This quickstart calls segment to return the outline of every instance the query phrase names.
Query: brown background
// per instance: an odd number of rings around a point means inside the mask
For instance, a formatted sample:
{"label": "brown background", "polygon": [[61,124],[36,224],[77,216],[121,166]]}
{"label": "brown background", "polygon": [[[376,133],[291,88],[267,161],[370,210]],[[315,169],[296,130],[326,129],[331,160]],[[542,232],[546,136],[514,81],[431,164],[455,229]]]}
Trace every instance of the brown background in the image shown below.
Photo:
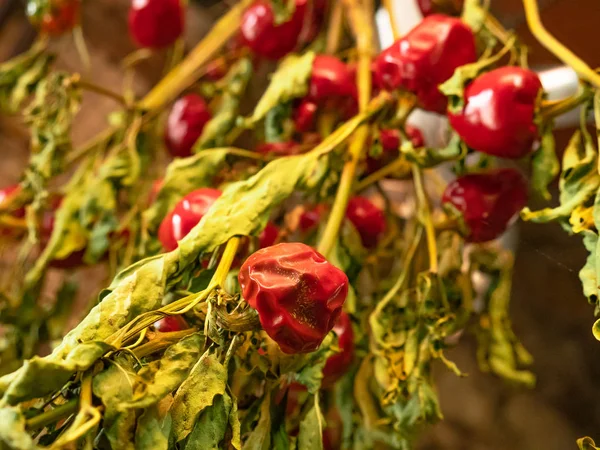
{"label": "brown background", "polygon": [[[580,238],[567,236],[556,226],[523,224],[515,269],[512,314],[515,330],[535,358],[534,369],[538,376],[537,388],[530,391],[510,388],[493,377],[479,372],[474,359],[475,344],[467,338],[449,354],[469,377],[461,380],[444,370],[438,370],[439,388],[446,420],[424,434],[419,445],[421,449],[483,450],[488,449],[557,450],[574,449],[577,436],[590,435],[600,440],[600,347],[591,334],[592,309],[582,296],[577,273],[585,257]],[[83,29],[92,59],[93,81],[118,89],[121,79],[120,60],[134,49],[127,34],[126,22],[127,0],[95,0],[84,2]],[[600,0],[540,0],[545,26],[593,67],[600,66]],[[27,137],[18,118],[0,117],[0,186],[16,182],[27,157]],[[34,34],[28,27],[20,3],[0,0],[0,15],[3,19],[0,35],[0,60],[4,60],[15,52],[28,46]],[[535,41],[527,30],[520,0],[492,0],[492,7],[504,24],[518,30],[524,42],[530,46],[532,65],[556,64],[555,59]],[[110,100],[87,93],[74,132],[75,142],[81,142],[105,126],[106,114],[115,106]],[[212,6],[191,5],[188,17],[187,37],[190,44],[196,42],[224,9],[223,3]],[[143,94],[161,75],[165,55],[157,55],[141,66],[136,79],[136,90]],[[67,36],[54,44],[60,51],[59,66],[74,71],[80,70],[79,58],[73,48],[71,37]],[[571,131],[557,132],[557,144],[563,146]]]}

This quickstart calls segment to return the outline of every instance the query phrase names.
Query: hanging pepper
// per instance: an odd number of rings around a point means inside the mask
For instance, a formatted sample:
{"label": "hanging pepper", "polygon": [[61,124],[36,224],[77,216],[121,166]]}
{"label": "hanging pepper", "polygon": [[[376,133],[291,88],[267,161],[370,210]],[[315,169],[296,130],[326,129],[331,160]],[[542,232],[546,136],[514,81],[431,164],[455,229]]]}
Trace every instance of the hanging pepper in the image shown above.
{"label": "hanging pepper", "polygon": [[491,155],[507,158],[519,158],[531,153],[538,138],[538,130],[535,120],[535,113],[541,96],[542,86],[538,76],[532,71],[518,67],[502,67],[483,74],[471,82],[464,91],[464,106],[456,112],[450,105],[448,116],[451,125],[467,145],[473,149]]}
{"label": "hanging pepper", "polygon": [[450,217],[458,219],[460,231],[468,242],[485,242],[495,239],[505,232],[509,224],[526,204],[528,196],[526,180],[520,172],[514,169],[507,168],[469,174],[460,177],[449,184],[445,190],[442,199],[442,205]]}
{"label": "hanging pepper", "polygon": [[184,157],[191,156],[191,151],[195,143],[202,134],[203,129],[212,116],[207,104],[203,98],[196,94],[188,94],[176,101],[173,105],[168,117],[164,136],[166,145],[171,155],[175,157]]}
{"label": "hanging pepper", "polygon": [[376,246],[379,240],[386,230],[386,223],[385,216],[382,210],[372,203],[367,197],[357,196],[349,200],[346,212],[346,216],[352,223],[360,235],[363,245],[367,248],[372,248]]}
{"label": "hanging pepper", "polygon": [[432,112],[445,113],[447,102],[445,96],[438,90],[438,86],[452,76],[456,68],[475,61],[477,57],[474,35],[468,26],[456,18],[436,14],[427,17],[406,35],[395,42],[375,59],[375,74],[378,85],[388,90],[402,89],[415,94],[421,107]]}
{"label": "hanging pepper", "polygon": [[200,221],[213,204],[222,194],[221,190],[210,188],[202,188],[192,192],[179,201],[171,212],[162,220],[158,233],[158,237],[163,247],[167,251],[171,251],[177,248],[179,240],[183,239]]}
{"label": "hanging pepper", "polygon": [[31,0],[27,3],[27,14],[29,19],[33,26],[37,28],[44,34],[52,36],[59,36],[73,29],[78,23],[80,19],[81,0],[53,0],[49,1]]}
{"label": "hanging pepper", "polygon": [[[399,149],[401,141],[401,135],[399,130],[395,129],[382,129],[379,134],[382,152],[378,157],[367,156],[367,173],[372,173],[390,163],[394,161],[399,155]],[[418,128],[408,125],[404,128],[406,133],[410,139],[412,144],[415,148],[424,147],[424,138],[421,132]]]}
{"label": "hanging pepper", "polygon": [[162,333],[179,331],[184,330],[190,328],[189,326],[183,317],[179,315],[174,315],[172,316],[166,316],[154,323],[154,330]]}
{"label": "hanging pepper", "polygon": [[184,28],[184,11],[180,0],[132,0],[129,12],[129,31],[135,43],[141,47],[154,49],[166,47],[171,45],[183,34]]}
{"label": "hanging pepper", "polygon": [[348,279],[344,272],[332,265],[319,253],[303,243],[284,243],[259,250],[250,256],[241,267],[238,277],[244,299],[258,311],[260,321],[265,331],[280,347],[284,353],[302,353],[316,350],[326,335],[335,325],[348,292]]}
{"label": "hanging pepper", "polygon": [[354,335],[352,327],[352,323],[349,315],[342,311],[333,330],[338,338],[338,345],[340,352],[328,358],[323,371],[323,375],[322,386],[326,388],[331,386],[346,373],[352,364],[354,357]]}

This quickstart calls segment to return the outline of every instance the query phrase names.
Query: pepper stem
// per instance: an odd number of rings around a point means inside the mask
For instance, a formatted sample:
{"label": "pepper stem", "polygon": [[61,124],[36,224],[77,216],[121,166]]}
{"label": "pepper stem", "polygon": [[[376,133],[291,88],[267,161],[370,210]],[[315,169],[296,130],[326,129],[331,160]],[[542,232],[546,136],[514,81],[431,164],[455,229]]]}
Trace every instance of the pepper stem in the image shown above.
{"label": "pepper stem", "polygon": [[223,254],[209,285],[209,290],[213,289],[224,286],[227,275],[229,272],[238,248],[240,237],[233,237],[228,241]]}
{"label": "pepper stem", "polygon": [[541,22],[537,0],[523,0],[527,22],[532,33],[541,44],[551,52],[560,60],[574,69],[580,77],[600,89],[600,75],[592,69],[582,60],[547,31]]}
{"label": "pepper stem", "polygon": [[425,228],[429,259],[430,272],[434,273],[438,273],[438,256],[436,235],[435,228],[431,215],[430,207],[426,192],[425,191],[421,169],[418,165],[413,164],[412,169],[416,195],[418,203],[419,218]]}
{"label": "pepper stem", "polygon": [[26,421],[26,428],[31,431],[41,429],[70,415],[77,410],[79,400],[76,398],[56,407],[46,411]]}

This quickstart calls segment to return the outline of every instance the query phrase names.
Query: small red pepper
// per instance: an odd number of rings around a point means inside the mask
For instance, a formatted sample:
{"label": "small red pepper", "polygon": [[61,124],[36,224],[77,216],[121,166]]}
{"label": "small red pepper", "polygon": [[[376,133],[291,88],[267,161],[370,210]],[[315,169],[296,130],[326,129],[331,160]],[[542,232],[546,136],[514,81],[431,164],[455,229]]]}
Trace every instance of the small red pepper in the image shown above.
{"label": "small red pepper", "polygon": [[180,0],[132,0],[129,12],[129,31],[136,44],[141,47],[156,49],[166,47],[173,44],[183,33],[184,27],[184,11]]}
{"label": "small red pepper", "polygon": [[247,8],[242,17],[240,28],[242,39],[245,44],[254,54],[267,59],[277,60],[294,50],[298,44],[304,24],[306,5],[305,0],[297,0],[295,10],[289,20],[280,24],[275,24],[275,17],[271,3],[266,0],[257,0],[251,6]]}
{"label": "small red pepper", "polygon": [[468,242],[485,242],[495,239],[505,232],[510,222],[527,203],[528,193],[526,180],[520,172],[514,169],[507,168],[469,174],[460,177],[449,184],[445,190],[442,199],[442,204],[450,216],[459,218],[461,231]]}
{"label": "small red pepper", "polygon": [[312,130],[314,126],[318,105],[312,100],[305,98],[301,100],[301,101],[297,108],[295,109],[293,118],[295,126],[297,132],[302,133]]}
{"label": "small red pepper", "polygon": [[[0,189],[0,206],[10,197],[17,194],[21,187],[17,184],[14,185],[12,185],[5,187],[7,188]],[[11,213],[11,215],[17,218],[21,218],[25,217],[25,208],[19,208]]]}
{"label": "small red pepper", "polygon": [[532,71],[518,67],[502,67],[483,74],[471,82],[464,91],[464,108],[458,112],[448,111],[448,117],[451,125],[467,145],[473,149],[491,155],[507,158],[519,158],[531,153],[538,136],[538,130],[535,121],[536,108],[542,89],[541,83],[537,75]]}
{"label": "small red pepper", "polygon": [[356,196],[349,200],[346,212],[346,216],[352,223],[360,235],[363,245],[367,248],[372,248],[376,246],[379,240],[386,230],[386,222],[384,213],[366,197]]}
{"label": "small red pepper", "polygon": [[322,386],[325,388],[330,387],[347,372],[352,364],[354,357],[354,335],[352,327],[352,323],[349,315],[342,311],[336,324],[333,329],[338,338],[338,345],[340,352],[328,358],[323,370],[323,375]]}
{"label": "small red pepper", "polygon": [[263,230],[259,236],[259,248],[264,248],[269,247],[275,244],[279,235],[279,230],[277,226],[271,222],[268,222],[266,226]]}
{"label": "small red pepper", "polygon": [[343,98],[349,96],[356,97],[357,93],[356,82],[351,69],[342,61],[334,56],[328,55],[316,55],[314,59],[310,78],[308,98],[316,103],[321,104],[332,98]]}
{"label": "small red pepper", "polygon": [[181,331],[190,328],[189,326],[183,317],[179,315],[174,315],[172,316],[167,316],[161,319],[154,323],[154,330],[163,333]]}
{"label": "small red pepper", "polygon": [[243,296],[250,306],[256,309],[263,328],[285,353],[302,353],[316,350],[326,335],[335,325],[348,292],[348,279],[344,272],[331,264],[319,253],[303,243],[283,243],[254,252],[242,265],[238,277]]}
{"label": "small red pepper", "polygon": [[[378,170],[397,159],[399,155],[399,149],[401,141],[401,135],[399,130],[395,129],[382,129],[380,132],[380,140],[382,148],[382,154],[376,158],[369,156],[367,158],[367,173],[372,173]],[[417,128],[408,125],[404,128],[406,133],[410,139],[412,144],[416,148],[422,147],[425,145],[423,136],[420,130]]]}
{"label": "small red pepper", "polygon": [[46,7],[39,7],[39,2],[33,1],[28,2],[27,9],[27,14],[32,24],[44,34],[52,36],[59,36],[71,30],[76,26],[80,19],[81,0],[51,0]]}
{"label": "small red pepper", "polygon": [[201,188],[188,194],[179,201],[174,208],[163,220],[159,228],[158,237],[163,247],[167,251],[172,251],[176,249],[178,245],[178,241],[184,238],[200,221],[221,194],[221,190],[210,188]]}
{"label": "small red pepper", "polygon": [[173,105],[168,117],[165,132],[165,143],[171,155],[175,157],[184,157],[191,156],[191,150],[197,140],[201,135],[206,124],[211,118],[211,113],[206,103],[203,98],[196,94],[188,94],[176,101]]}
{"label": "small red pepper", "polygon": [[407,34],[377,56],[375,60],[375,73],[377,84],[388,90],[403,89],[416,95],[421,107],[432,112],[445,113],[447,98],[438,90],[438,85],[444,82],[452,76],[456,68],[475,61],[477,56],[474,36],[470,28],[459,19],[442,15],[436,14],[427,17]]}
{"label": "small red pepper", "polygon": [[323,204],[320,204],[311,209],[305,209],[300,216],[299,221],[299,227],[301,231],[306,232],[310,231],[316,227],[319,223],[327,207]]}

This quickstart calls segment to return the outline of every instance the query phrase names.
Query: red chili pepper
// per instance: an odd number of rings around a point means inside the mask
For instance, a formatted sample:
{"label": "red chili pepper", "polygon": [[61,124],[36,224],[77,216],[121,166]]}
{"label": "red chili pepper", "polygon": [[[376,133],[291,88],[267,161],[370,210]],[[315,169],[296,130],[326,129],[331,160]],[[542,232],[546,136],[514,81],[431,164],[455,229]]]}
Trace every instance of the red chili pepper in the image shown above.
{"label": "red chili pepper", "polygon": [[339,412],[336,408],[330,408],[327,412],[325,419],[326,425],[323,431],[323,450],[337,450],[341,449],[343,436],[343,424],[341,416]]}
{"label": "red chili pepper", "polygon": [[297,0],[295,10],[291,18],[287,21],[278,25],[275,24],[275,18],[271,3],[266,0],[257,0],[243,13],[240,28],[242,38],[247,47],[258,56],[269,59],[277,60],[294,50],[298,44],[303,27],[306,10],[306,2],[302,0]]}
{"label": "red chili pepper", "polygon": [[323,370],[323,375],[322,386],[325,388],[330,387],[347,372],[352,364],[354,357],[354,335],[352,327],[352,323],[349,315],[342,311],[336,324],[333,329],[334,333],[338,336],[338,345],[340,352],[330,357],[327,361]]}
{"label": "red chili pepper", "polygon": [[538,137],[538,131],[535,121],[536,104],[540,97],[542,86],[538,76],[532,71],[517,67],[503,67],[483,74],[471,82],[464,91],[464,108],[458,113],[448,111],[449,122],[466,144],[473,149],[491,155],[507,158],[520,158],[530,153]]}
{"label": "red chili pepper", "polygon": [[307,132],[313,129],[315,121],[318,105],[313,101],[305,98],[300,102],[299,106],[295,109],[294,114],[294,121],[295,127],[297,132],[302,133]]}
{"label": "red chili pepper", "polygon": [[319,224],[320,220],[326,209],[326,207],[324,204],[320,204],[311,209],[305,209],[300,216],[299,221],[299,227],[302,232],[307,232],[315,228]]}
{"label": "red chili pepper", "polygon": [[356,83],[351,70],[346,64],[336,57],[329,55],[316,55],[314,59],[310,78],[308,98],[317,103],[323,103],[332,98],[357,97],[357,92]]}
{"label": "red chili pepper", "polygon": [[173,105],[168,117],[165,132],[165,142],[170,154],[175,157],[186,157],[192,154],[191,150],[196,141],[201,135],[206,124],[211,118],[211,113],[206,103],[203,98],[196,94],[188,94],[176,101]]}
{"label": "red chili pepper", "polygon": [[284,142],[265,143],[261,144],[256,147],[256,152],[263,154],[271,154],[277,156],[287,156],[294,155],[299,153],[300,147],[298,143],[293,141],[288,141]]}
{"label": "red chili pepper", "polygon": [[167,316],[161,319],[154,323],[154,330],[163,333],[181,331],[190,328],[189,326],[183,317],[179,315],[174,315],[172,316]]}
{"label": "red chili pepper", "polygon": [[319,253],[303,243],[284,243],[259,250],[249,257],[241,267],[238,277],[244,299],[258,311],[260,321],[265,331],[280,347],[284,353],[302,353],[316,350],[326,335],[335,325],[348,292],[348,279],[344,272],[331,264]]}
{"label": "red chili pepper", "polygon": [[375,58],[375,74],[378,84],[388,90],[402,89],[412,92],[417,96],[420,106],[427,110],[444,114],[448,100],[438,89],[438,85],[450,78],[457,67],[474,62],[477,58],[474,36],[470,28],[459,19],[437,14],[426,18],[405,36],[397,41]]}
{"label": "red chili pepper", "polygon": [[349,200],[346,212],[346,216],[352,223],[360,235],[363,245],[368,248],[375,247],[381,237],[385,233],[386,227],[386,222],[384,213],[366,197],[356,196]]}
{"label": "red chili pepper", "polygon": [[171,251],[177,248],[179,240],[183,239],[200,221],[214,203],[222,194],[220,190],[209,188],[202,188],[192,192],[179,201],[174,208],[163,220],[159,228],[158,237],[163,247],[167,251]]}
{"label": "red chili pepper", "polygon": [[[401,135],[398,129],[382,129],[380,132],[380,140],[382,147],[382,154],[376,158],[369,156],[367,158],[367,174],[372,173],[380,169],[386,165],[394,161],[399,155],[399,149],[401,141]],[[405,128],[406,133],[410,139],[416,149],[425,145],[423,136],[420,130],[407,124]]]}
{"label": "red chili pepper", "polygon": [[451,15],[459,15],[462,9],[463,0],[417,0],[417,4],[423,16],[425,17],[435,13],[439,13]]}
{"label": "red chili pepper", "polygon": [[[10,197],[17,194],[21,187],[17,184],[15,184],[2,189],[0,189],[0,205],[6,201]],[[23,218],[25,215],[25,208],[19,208],[11,213],[12,216],[18,218]]]}
{"label": "red chili pepper", "polygon": [[184,27],[185,15],[182,7],[181,0],[132,0],[129,12],[129,30],[133,39],[140,47],[157,49],[171,45],[183,34]]}
{"label": "red chili pepper", "polygon": [[27,9],[27,14],[32,24],[39,29],[43,33],[52,36],[58,36],[73,29],[79,21],[81,4],[81,0],[52,0],[46,8],[39,8],[37,2],[33,1],[28,2]]}
{"label": "red chili pepper", "polygon": [[275,244],[279,235],[279,230],[277,226],[271,222],[268,222],[266,226],[263,230],[259,236],[259,247],[264,248],[269,247]]}
{"label": "red chili pepper", "polygon": [[461,222],[461,228],[468,242],[485,242],[497,238],[504,232],[511,221],[527,203],[527,182],[519,171],[508,168],[464,175],[455,180],[448,185],[443,195],[442,204],[450,216],[458,217]]}

